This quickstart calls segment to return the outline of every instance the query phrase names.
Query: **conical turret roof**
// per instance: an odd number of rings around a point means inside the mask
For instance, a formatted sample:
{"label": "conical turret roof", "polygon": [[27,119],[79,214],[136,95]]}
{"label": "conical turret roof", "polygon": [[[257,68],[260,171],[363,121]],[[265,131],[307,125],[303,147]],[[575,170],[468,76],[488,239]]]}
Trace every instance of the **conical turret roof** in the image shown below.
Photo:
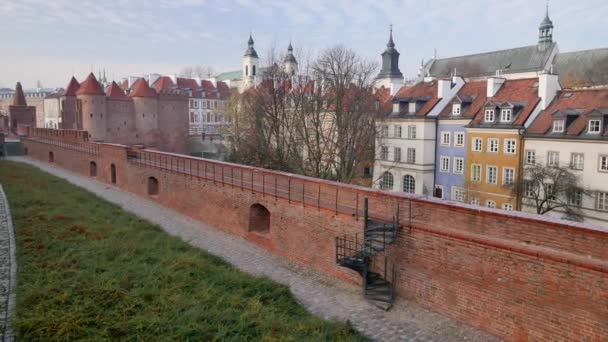
{"label": "conical turret roof", "polygon": [[73,75],[70,81],[63,94],[63,96],[75,96],[80,86],[79,82],[76,80],[74,76]]}
{"label": "conical turret roof", "polygon": [[76,92],[76,95],[105,95],[103,88],[99,82],[98,82],[93,73],[90,73],[88,77],[82,83],[79,88]]}
{"label": "conical turret roof", "polygon": [[113,81],[106,91],[106,96],[111,99],[120,100],[124,100],[128,99],[124,92],[117,83]]}
{"label": "conical turret roof", "polygon": [[155,89],[150,88],[146,80],[140,78],[133,84],[132,89],[129,95],[129,97],[157,97],[157,93],[153,90]]}
{"label": "conical turret roof", "polygon": [[13,106],[27,106],[27,105],[24,93],[20,82],[17,82],[15,89],[15,93],[13,99]]}
{"label": "conical turret roof", "polygon": [[248,42],[248,47],[246,51],[245,52],[244,57],[249,57],[258,58],[258,55],[254,47],[254,41],[251,34],[250,35]]}

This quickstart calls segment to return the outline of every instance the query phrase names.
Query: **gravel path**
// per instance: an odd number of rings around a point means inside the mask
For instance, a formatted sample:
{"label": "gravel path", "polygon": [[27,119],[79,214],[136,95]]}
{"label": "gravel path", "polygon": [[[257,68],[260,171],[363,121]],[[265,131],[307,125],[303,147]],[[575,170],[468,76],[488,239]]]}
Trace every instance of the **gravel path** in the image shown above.
{"label": "gravel path", "polygon": [[415,304],[401,300],[389,312],[385,312],[367,303],[362,296],[360,289],[272,254],[240,238],[228,234],[145,199],[106,184],[73,173],[60,168],[25,157],[13,157],[12,160],[28,163],[88,190],[128,211],[159,225],[169,234],[178,236],[192,245],[221,257],[229,263],[246,272],[255,275],[264,275],[278,282],[289,286],[296,298],[311,312],[327,319],[349,320],[357,330],[376,340],[385,341],[495,341],[495,338],[445,317],[421,308]]}
{"label": "gravel path", "polygon": [[16,274],[15,242],[11,214],[5,194],[0,184],[0,341],[13,341],[14,337],[11,324],[13,316],[15,303]]}

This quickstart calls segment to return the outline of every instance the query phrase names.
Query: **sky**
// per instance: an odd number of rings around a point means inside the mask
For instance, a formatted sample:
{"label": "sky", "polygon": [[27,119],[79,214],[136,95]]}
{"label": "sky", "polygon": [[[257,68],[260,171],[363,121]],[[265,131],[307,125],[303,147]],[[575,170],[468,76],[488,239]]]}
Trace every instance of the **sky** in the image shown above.
{"label": "sky", "polygon": [[[414,77],[421,59],[431,59],[436,48],[438,58],[462,55],[536,44],[538,35],[538,26],[544,17],[546,0],[352,0],[104,0],[0,0],[0,32],[4,32],[0,49],[0,87],[12,87],[20,80],[25,88],[34,88],[39,80],[44,87],[65,87],[72,74],[80,81],[90,72],[105,68],[108,78],[118,80],[124,77],[150,73],[173,74],[190,65],[208,65],[218,72],[239,69],[249,34],[253,32],[256,49],[261,57],[272,47],[285,50],[291,39],[296,50],[312,54],[340,43],[361,55],[379,62],[388,38],[389,25],[393,24],[396,47],[401,54],[400,67],[406,77]],[[550,16],[555,26],[554,39],[562,52],[607,47],[606,20],[608,16],[608,0],[550,0]]]}

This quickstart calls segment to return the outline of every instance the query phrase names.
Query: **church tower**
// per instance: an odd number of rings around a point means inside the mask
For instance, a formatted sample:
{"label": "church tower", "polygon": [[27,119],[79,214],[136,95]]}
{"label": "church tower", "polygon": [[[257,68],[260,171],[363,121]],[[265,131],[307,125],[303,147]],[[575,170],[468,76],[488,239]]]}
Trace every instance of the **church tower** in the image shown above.
{"label": "church tower", "polygon": [[257,71],[258,59],[259,61],[258,55],[254,47],[254,41],[252,38],[251,33],[248,42],[248,47],[245,52],[243,58],[242,67],[243,79],[245,86],[249,87],[254,85],[258,70]]}
{"label": "church tower", "polygon": [[382,69],[376,78],[375,87],[378,88],[383,87],[390,89],[391,95],[393,95],[404,85],[404,78],[399,68],[399,52],[395,49],[395,45],[393,41],[392,30],[392,26],[391,26],[389,38],[385,51],[381,54],[382,58]]}
{"label": "church tower", "polygon": [[552,22],[549,17],[549,13],[548,4],[547,4],[545,17],[541,23],[539,27],[539,38],[538,45],[540,50],[543,51],[547,49],[553,43],[552,36],[554,26]]}
{"label": "church tower", "polygon": [[284,62],[285,71],[288,75],[293,76],[298,73],[298,64],[296,59],[294,55],[293,54],[293,48],[291,42],[290,42],[288,47],[288,51],[286,56]]}

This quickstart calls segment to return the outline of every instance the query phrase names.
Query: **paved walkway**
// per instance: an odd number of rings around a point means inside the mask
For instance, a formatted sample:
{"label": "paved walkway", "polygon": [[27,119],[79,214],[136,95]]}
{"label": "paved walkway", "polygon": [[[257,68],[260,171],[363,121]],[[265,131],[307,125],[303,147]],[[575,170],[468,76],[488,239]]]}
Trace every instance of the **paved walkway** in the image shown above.
{"label": "paved walkway", "polygon": [[28,163],[86,189],[107,200],[120,206],[124,209],[161,226],[167,233],[178,236],[192,245],[218,256],[242,270],[251,274],[267,276],[280,283],[288,285],[295,296],[308,310],[322,317],[351,322],[355,328],[373,339],[383,341],[493,341],[497,339],[474,329],[419,307],[412,303],[400,301],[389,312],[385,312],[369,304],[364,300],[358,287],[341,282],[272,254],[240,238],[228,234],[182,215],[155,203],[109,185],[73,173],[46,163],[39,162],[29,158],[19,157],[10,159]]}
{"label": "paved walkway", "polygon": [[0,184],[0,341],[13,341],[14,337],[11,325],[15,302],[16,266],[15,249],[14,232],[9,207],[2,187]]}

